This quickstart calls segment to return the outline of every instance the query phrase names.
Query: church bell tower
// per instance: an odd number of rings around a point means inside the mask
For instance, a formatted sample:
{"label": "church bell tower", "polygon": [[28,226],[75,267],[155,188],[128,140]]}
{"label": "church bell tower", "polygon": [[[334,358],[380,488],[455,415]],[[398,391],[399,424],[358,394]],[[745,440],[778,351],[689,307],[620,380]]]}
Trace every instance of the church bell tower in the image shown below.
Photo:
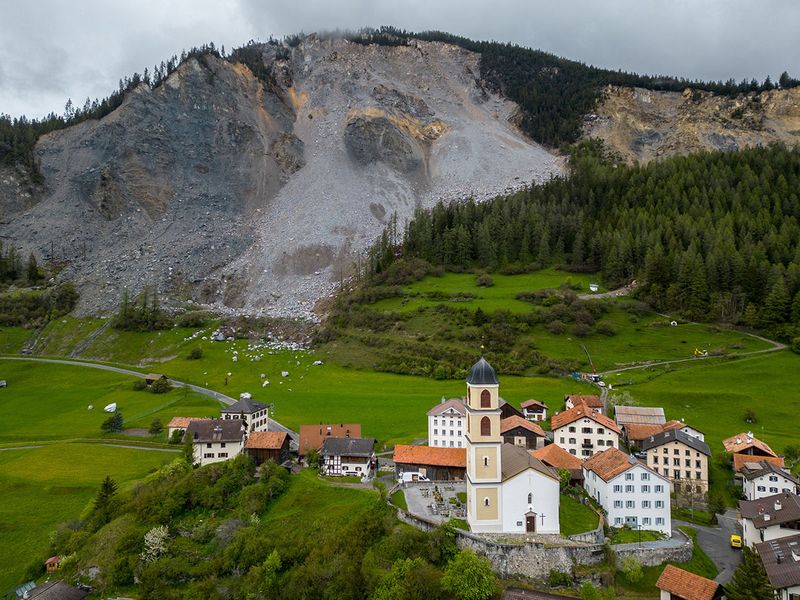
{"label": "church bell tower", "polygon": [[465,405],[467,425],[465,440],[466,448],[467,517],[472,532],[502,532],[501,496],[502,488],[502,473],[501,456],[502,438],[500,434],[501,413],[499,403],[499,384],[494,369],[483,357],[472,366],[467,382],[467,396]]}

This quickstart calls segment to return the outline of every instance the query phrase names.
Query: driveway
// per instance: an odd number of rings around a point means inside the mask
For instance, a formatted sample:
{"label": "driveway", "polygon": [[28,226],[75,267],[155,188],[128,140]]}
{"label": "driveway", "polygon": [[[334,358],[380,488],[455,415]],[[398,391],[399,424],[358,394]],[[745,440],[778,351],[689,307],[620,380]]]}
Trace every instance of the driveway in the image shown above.
{"label": "driveway", "polygon": [[700,546],[717,566],[720,571],[715,580],[724,585],[730,581],[741,560],[741,551],[732,549],[730,545],[730,534],[739,534],[738,523],[735,510],[729,508],[724,515],[718,515],[719,527],[708,527],[680,521],[672,521],[676,525],[682,525],[694,528],[697,532],[697,541]]}

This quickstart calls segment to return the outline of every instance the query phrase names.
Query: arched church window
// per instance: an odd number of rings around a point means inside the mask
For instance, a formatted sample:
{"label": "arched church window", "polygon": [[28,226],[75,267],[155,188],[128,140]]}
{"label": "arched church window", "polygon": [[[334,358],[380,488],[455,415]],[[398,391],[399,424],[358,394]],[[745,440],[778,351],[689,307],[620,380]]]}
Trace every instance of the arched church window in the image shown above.
{"label": "arched church window", "polygon": [[491,408],[491,393],[487,390],[483,390],[481,393],[481,408]]}
{"label": "arched church window", "polygon": [[481,430],[480,432],[482,436],[491,436],[491,422],[489,418],[485,416],[481,420],[480,426]]}

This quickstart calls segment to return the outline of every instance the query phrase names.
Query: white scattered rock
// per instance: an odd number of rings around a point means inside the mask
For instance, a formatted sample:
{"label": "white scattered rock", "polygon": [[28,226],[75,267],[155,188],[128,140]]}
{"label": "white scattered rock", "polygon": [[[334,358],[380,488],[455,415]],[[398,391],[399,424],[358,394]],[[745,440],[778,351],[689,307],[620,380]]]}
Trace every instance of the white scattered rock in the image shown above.
{"label": "white scattered rock", "polygon": [[282,377],[287,377],[289,376],[289,372],[287,371],[282,371],[281,374]]}

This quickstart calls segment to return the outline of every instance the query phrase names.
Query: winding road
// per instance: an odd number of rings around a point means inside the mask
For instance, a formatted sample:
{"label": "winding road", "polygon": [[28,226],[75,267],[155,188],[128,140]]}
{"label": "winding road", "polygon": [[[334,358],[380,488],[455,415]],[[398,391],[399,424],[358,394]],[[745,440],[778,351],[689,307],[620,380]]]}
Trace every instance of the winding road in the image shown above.
{"label": "winding road", "polygon": [[[115,366],[85,361],[63,359],[30,357],[0,356],[0,360],[10,360],[61,364],[98,369],[141,378],[145,378],[146,374],[137,371]],[[238,400],[210,389],[193,384],[172,379],[168,379],[171,385],[178,387],[187,388],[206,396],[213,398],[227,405],[232,405]],[[294,443],[299,443],[299,437],[297,433],[270,418],[269,431],[286,432]]]}

